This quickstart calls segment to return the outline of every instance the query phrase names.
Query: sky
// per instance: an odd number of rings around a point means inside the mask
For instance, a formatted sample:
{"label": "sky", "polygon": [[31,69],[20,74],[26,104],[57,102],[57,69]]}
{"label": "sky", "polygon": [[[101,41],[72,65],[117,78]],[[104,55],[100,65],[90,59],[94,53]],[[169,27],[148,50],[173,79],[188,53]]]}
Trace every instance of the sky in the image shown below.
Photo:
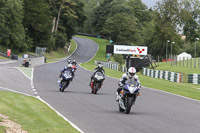
{"label": "sky", "polygon": [[142,1],[146,6],[147,4],[148,9],[149,8],[153,7],[156,3],[157,1],[161,1],[159,0],[142,0]]}

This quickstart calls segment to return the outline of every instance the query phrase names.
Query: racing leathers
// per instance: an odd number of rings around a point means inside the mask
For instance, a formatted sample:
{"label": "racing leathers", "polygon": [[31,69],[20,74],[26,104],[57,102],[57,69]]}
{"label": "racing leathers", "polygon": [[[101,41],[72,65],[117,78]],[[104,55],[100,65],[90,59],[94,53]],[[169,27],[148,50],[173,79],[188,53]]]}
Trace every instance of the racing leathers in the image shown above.
{"label": "racing leathers", "polygon": [[[101,72],[104,76],[105,74],[105,70],[102,68],[97,68],[99,67],[95,68],[93,75],[91,76],[91,80],[89,86],[91,86],[93,89],[93,80],[94,76],[97,72]],[[102,82],[101,85],[102,87]],[[104,80],[105,80],[105,79],[104,78]]]}
{"label": "racing leathers", "polygon": [[127,75],[129,74],[125,73],[124,73],[121,78],[119,82],[118,81],[119,88],[117,89],[116,96],[116,101],[120,100],[119,99],[119,96],[120,90],[121,92],[124,87],[124,85],[125,85],[127,80],[133,78],[136,83],[137,81],[137,84],[140,90],[141,87],[140,82],[138,77],[139,76],[135,74],[135,75],[131,77]]}

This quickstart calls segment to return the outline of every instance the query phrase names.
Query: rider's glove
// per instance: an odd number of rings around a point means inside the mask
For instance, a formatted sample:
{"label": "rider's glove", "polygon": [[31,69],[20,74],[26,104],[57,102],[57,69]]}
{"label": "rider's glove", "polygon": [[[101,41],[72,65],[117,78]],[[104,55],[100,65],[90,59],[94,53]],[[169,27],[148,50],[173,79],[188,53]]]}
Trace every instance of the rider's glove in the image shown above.
{"label": "rider's glove", "polygon": [[121,87],[125,86],[120,82],[118,82],[118,85]]}

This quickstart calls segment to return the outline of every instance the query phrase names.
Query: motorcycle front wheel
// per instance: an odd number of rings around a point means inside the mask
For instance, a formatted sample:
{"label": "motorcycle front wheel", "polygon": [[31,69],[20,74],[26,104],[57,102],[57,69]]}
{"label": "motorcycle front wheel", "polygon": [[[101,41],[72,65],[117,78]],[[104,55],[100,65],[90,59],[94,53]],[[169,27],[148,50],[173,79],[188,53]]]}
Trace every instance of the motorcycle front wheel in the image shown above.
{"label": "motorcycle front wheel", "polygon": [[69,81],[63,81],[62,84],[62,88],[59,90],[62,92],[64,92],[65,88],[69,85]]}
{"label": "motorcycle front wheel", "polygon": [[96,83],[94,86],[94,94],[97,94],[98,89],[99,91],[100,83]]}
{"label": "motorcycle front wheel", "polygon": [[129,114],[132,106],[133,100],[133,98],[131,97],[126,97],[125,104],[125,110],[126,114]]}

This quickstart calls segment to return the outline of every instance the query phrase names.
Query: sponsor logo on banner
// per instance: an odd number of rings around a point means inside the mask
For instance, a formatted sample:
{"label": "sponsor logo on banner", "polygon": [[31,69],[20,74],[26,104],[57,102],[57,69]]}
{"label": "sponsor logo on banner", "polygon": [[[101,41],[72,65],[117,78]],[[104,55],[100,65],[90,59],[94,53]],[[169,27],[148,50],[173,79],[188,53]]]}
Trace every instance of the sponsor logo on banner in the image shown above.
{"label": "sponsor logo on banner", "polygon": [[147,55],[147,47],[143,46],[130,46],[118,45],[114,45],[114,54],[130,54],[134,55],[132,54],[137,55]]}

